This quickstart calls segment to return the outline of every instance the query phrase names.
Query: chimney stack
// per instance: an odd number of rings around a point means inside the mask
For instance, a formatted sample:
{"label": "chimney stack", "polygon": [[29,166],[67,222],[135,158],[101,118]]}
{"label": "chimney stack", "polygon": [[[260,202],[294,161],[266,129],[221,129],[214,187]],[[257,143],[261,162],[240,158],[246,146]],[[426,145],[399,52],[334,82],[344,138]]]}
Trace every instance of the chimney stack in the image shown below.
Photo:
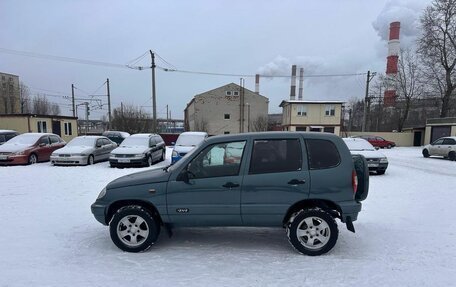
{"label": "chimney stack", "polygon": [[398,61],[400,49],[400,43],[399,39],[400,31],[400,22],[391,22],[390,25],[390,29],[388,45],[388,51],[386,72],[387,82],[387,87],[384,93],[384,106],[394,106],[396,98],[395,82],[397,77],[398,69]]}
{"label": "chimney stack", "polygon": [[298,99],[299,100],[303,100],[303,87],[304,73],[304,69],[302,68],[300,68],[299,82]]}
{"label": "chimney stack", "polygon": [[291,85],[290,96],[290,100],[295,100],[296,98],[296,71],[297,67],[296,65],[292,65],[292,70]]}
{"label": "chimney stack", "polygon": [[261,75],[257,74],[255,76],[255,93],[258,94],[259,94],[259,86],[260,76]]}

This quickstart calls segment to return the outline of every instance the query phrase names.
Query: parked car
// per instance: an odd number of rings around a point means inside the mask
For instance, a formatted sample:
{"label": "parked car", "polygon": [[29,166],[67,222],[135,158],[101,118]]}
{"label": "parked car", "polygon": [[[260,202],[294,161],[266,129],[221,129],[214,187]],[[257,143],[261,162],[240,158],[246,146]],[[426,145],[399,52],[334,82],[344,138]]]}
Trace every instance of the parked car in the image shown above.
{"label": "parked car", "polygon": [[165,160],[166,152],[166,147],[162,138],[156,134],[134,134],[125,139],[120,146],[113,150],[110,155],[109,160],[111,167],[144,166],[150,166],[156,162]]}
{"label": "parked car", "polygon": [[352,154],[357,154],[362,155],[366,158],[368,165],[369,171],[375,171],[377,174],[382,175],[385,173],[388,166],[388,161],[386,156],[382,153],[374,148],[374,146],[367,141],[361,138],[345,138],[343,139]]}
{"label": "parked car", "polygon": [[117,148],[117,144],[103,136],[80,136],[73,139],[64,147],[53,152],[51,156],[51,164],[56,165],[91,165],[96,162],[107,161],[111,151]]}
{"label": "parked car", "polygon": [[209,136],[206,132],[184,132],[179,135],[179,136],[173,148],[171,162],[174,163],[176,162],[197,146]]}
{"label": "parked car", "polygon": [[353,137],[361,138],[366,140],[370,143],[375,147],[382,148],[387,148],[389,149],[396,146],[395,142],[387,140],[383,138],[378,136],[368,135],[363,135],[359,136],[355,136]]}
{"label": "parked car", "polygon": [[0,165],[34,164],[38,162],[49,161],[51,153],[56,150],[63,147],[66,143],[57,135],[50,133],[24,133],[11,139],[4,144],[0,146]]}
{"label": "parked car", "polygon": [[[361,201],[367,197],[369,174],[366,161],[362,155],[352,156],[341,138],[330,133],[272,132],[216,136],[209,138],[174,164],[162,169],[150,170],[121,177],[109,183],[100,193],[91,210],[97,220],[104,225],[109,225],[111,239],[118,248],[130,252],[146,251],[157,239],[162,227],[172,234],[172,228],[186,226],[261,226],[284,227],[290,242],[298,252],[309,255],[319,255],[328,252],[336,243],[339,233],[336,218],[340,219],[354,233],[353,223],[361,209]],[[233,148],[240,157],[228,155]],[[215,153],[217,160],[210,160]]]}
{"label": "parked car", "polygon": [[101,135],[106,137],[117,144],[118,145],[120,145],[123,141],[125,139],[130,136],[130,134],[126,132],[118,131],[106,131],[102,133],[103,134]]}
{"label": "parked car", "polygon": [[11,130],[0,130],[0,145],[4,144],[6,142],[16,136],[20,134],[19,133],[15,131]]}
{"label": "parked car", "polygon": [[452,161],[456,161],[456,137],[452,136],[454,137],[443,137],[438,139],[432,143],[425,146],[423,149],[422,153],[424,157],[436,156],[440,156],[446,158],[447,158]]}

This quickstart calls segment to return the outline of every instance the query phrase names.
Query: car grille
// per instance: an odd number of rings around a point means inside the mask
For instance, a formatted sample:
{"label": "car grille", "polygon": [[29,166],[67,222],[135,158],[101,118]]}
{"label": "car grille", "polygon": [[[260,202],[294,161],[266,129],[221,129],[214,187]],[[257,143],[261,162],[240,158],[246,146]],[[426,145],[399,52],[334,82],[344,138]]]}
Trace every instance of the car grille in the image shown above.
{"label": "car grille", "polygon": [[118,158],[131,158],[135,156],[132,154],[116,154],[115,157]]}
{"label": "car grille", "polygon": [[59,154],[59,157],[69,157],[72,155],[68,154]]}
{"label": "car grille", "polygon": [[366,159],[369,165],[369,163],[378,163],[380,162],[380,158],[368,158]]}
{"label": "car grille", "polygon": [[8,152],[0,152],[0,155],[9,155],[12,153]]}

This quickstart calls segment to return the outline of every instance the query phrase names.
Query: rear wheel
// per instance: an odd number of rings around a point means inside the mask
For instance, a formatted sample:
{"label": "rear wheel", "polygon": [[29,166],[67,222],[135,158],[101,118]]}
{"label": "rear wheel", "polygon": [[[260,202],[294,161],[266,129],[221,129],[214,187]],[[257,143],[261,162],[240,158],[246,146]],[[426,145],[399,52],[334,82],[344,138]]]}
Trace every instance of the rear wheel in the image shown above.
{"label": "rear wheel", "polygon": [[313,208],[311,209],[303,209],[292,215],[287,225],[287,234],[289,241],[294,248],[299,252],[306,255],[315,256],[326,253],[332,249],[337,242],[338,234],[338,229],[337,224],[332,216],[325,211],[319,208]]}
{"label": "rear wheel", "polygon": [[448,155],[449,160],[454,161],[456,160],[456,153],[453,151],[451,151]]}
{"label": "rear wheel", "polygon": [[430,155],[428,150],[426,149],[425,149],[422,151],[423,157],[428,158]]}
{"label": "rear wheel", "polygon": [[126,206],[118,210],[110,223],[110,235],[113,242],[117,247],[124,251],[131,252],[142,252],[148,250],[156,241],[160,231],[160,226],[150,213],[140,206],[136,205],[129,205],[131,206]]}
{"label": "rear wheel", "polygon": [[37,163],[38,159],[37,160],[37,155],[33,153],[29,156],[28,161],[29,164],[33,164]]}

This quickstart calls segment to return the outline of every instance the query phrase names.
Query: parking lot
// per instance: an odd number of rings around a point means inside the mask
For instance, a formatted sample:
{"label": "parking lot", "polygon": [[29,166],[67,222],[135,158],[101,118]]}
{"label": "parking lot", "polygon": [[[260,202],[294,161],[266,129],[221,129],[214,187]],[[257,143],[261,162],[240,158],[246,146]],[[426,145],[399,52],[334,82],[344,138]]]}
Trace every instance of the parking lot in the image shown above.
{"label": "parking lot", "polygon": [[[0,217],[2,221],[2,235],[0,239],[0,286],[123,286],[127,285],[146,286],[275,286],[285,284],[292,286],[317,285],[360,286],[454,286],[456,259],[456,228],[454,202],[456,198],[456,162],[435,158],[422,158],[421,148],[394,148],[390,150],[382,150],[388,157],[390,164],[385,175],[370,177],[370,193],[355,224],[356,234],[347,231],[344,225],[339,224],[340,233],[338,243],[329,254],[318,257],[301,256],[290,246],[282,229],[260,228],[203,228],[177,229],[170,240],[163,231],[158,242],[150,251],[139,254],[123,253],[111,242],[108,229],[96,222],[90,211],[90,205],[108,182],[118,177],[146,169],[112,169],[107,162],[81,167],[55,167],[46,162],[28,166],[0,167]],[[167,160],[148,168],[159,168],[169,163],[170,149]]]}

